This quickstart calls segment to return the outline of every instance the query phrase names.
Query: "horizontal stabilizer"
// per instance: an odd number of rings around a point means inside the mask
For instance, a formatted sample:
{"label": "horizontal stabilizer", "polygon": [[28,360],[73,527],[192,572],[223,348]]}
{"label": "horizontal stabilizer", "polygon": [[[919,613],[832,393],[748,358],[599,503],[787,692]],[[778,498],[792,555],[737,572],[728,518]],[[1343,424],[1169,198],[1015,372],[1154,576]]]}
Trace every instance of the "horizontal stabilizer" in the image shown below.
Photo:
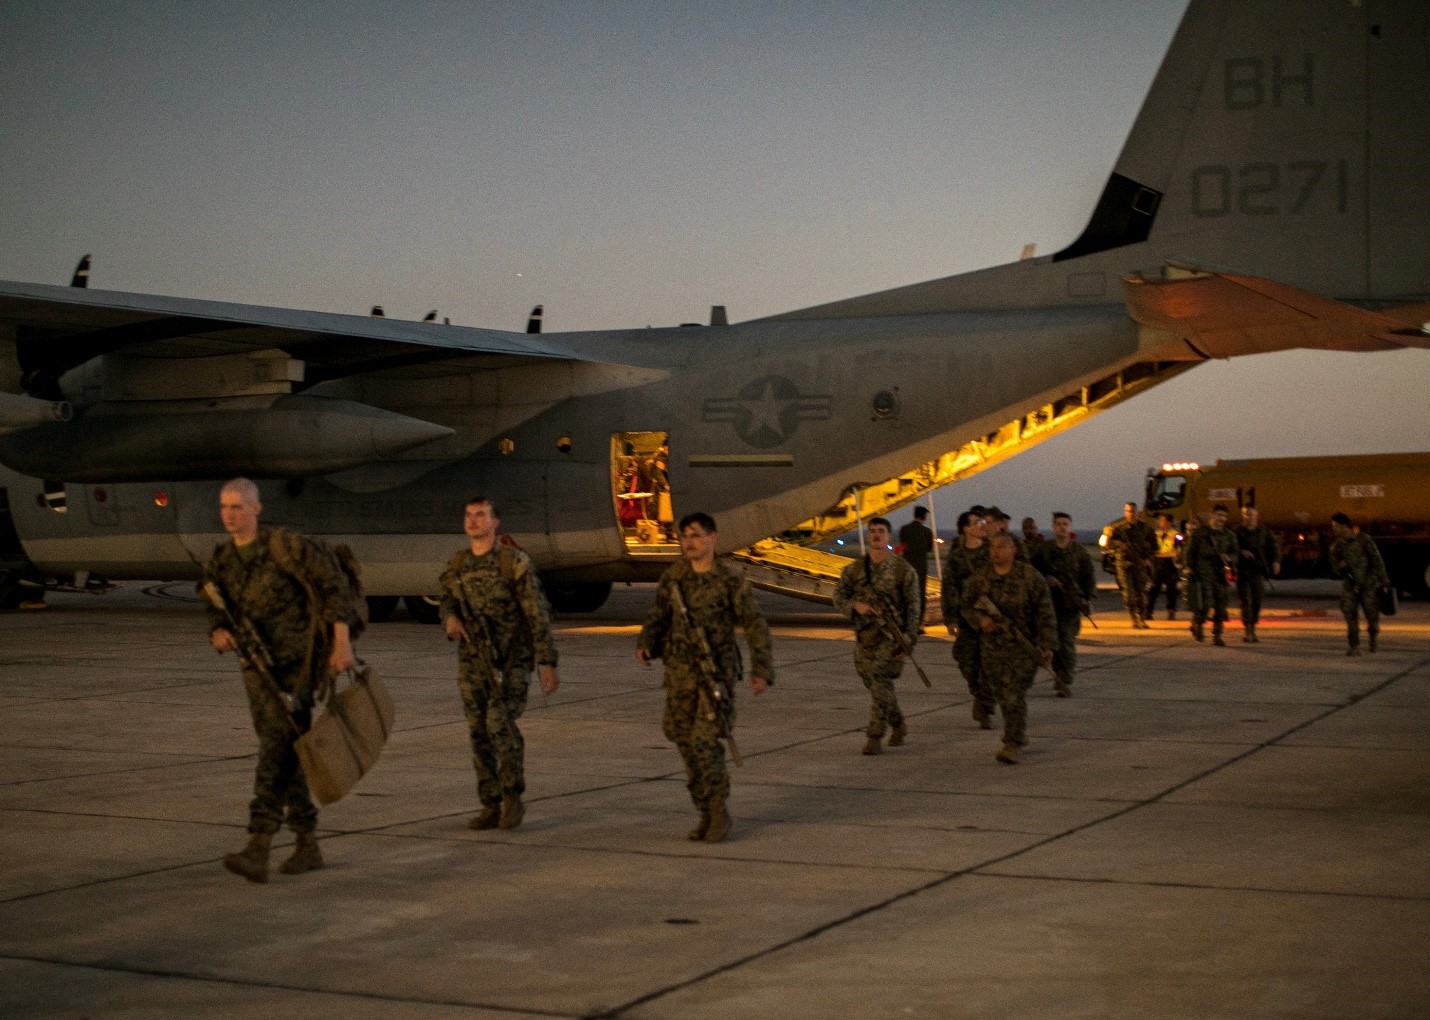
{"label": "horizontal stabilizer", "polygon": [[1430,348],[1430,337],[1405,318],[1385,312],[1364,309],[1263,278],[1228,274],[1196,273],[1181,278],[1149,279],[1139,276],[1125,277],[1122,284],[1130,316],[1142,326],[1181,337],[1205,357],[1222,358],[1302,348],[1364,352],[1410,347]]}

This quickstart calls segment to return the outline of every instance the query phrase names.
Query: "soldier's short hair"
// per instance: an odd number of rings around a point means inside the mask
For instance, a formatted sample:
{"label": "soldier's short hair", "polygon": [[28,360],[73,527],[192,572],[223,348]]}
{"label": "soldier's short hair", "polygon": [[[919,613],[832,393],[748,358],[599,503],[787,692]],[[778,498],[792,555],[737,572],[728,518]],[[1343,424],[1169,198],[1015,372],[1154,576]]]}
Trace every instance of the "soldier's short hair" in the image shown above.
{"label": "soldier's short hair", "polygon": [[883,517],[875,517],[868,520],[866,527],[871,528],[876,525],[882,525],[884,528],[892,533],[892,527],[889,521]]}
{"label": "soldier's short hair", "polygon": [[261,502],[259,489],[256,483],[245,477],[237,477],[228,481],[221,487],[220,494],[227,493],[234,493],[238,495],[246,502],[255,504]]}
{"label": "soldier's short hair", "polygon": [[471,507],[479,505],[487,505],[489,508],[493,517],[500,519],[500,513],[497,506],[493,500],[485,496],[477,495],[468,500],[463,507]]}
{"label": "soldier's short hair", "polygon": [[1224,513],[1229,513],[1228,508],[1225,504],[1217,503],[1212,508],[1213,513],[1219,512]]}
{"label": "soldier's short hair", "polygon": [[1135,509],[1137,508],[1137,504],[1133,501],[1128,501],[1124,503],[1124,509],[1128,507]]}
{"label": "soldier's short hair", "polygon": [[1332,523],[1341,524],[1348,527],[1352,525],[1350,519],[1344,512],[1336,512],[1331,519]]}
{"label": "soldier's short hair", "polygon": [[683,533],[686,528],[697,524],[704,533],[708,534],[717,532],[716,523],[712,516],[704,512],[697,511],[685,515],[678,521],[678,532]]}
{"label": "soldier's short hair", "polygon": [[972,509],[961,513],[957,519],[956,528],[959,534],[963,534],[974,518],[978,516]]}
{"label": "soldier's short hair", "polygon": [[1065,519],[1069,521],[1072,519],[1070,513],[1059,511],[1052,514],[1052,520]]}
{"label": "soldier's short hair", "polygon": [[919,506],[914,509],[913,514],[915,520],[922,520],[928,516],[928,511],[926,507],[922,506]]}

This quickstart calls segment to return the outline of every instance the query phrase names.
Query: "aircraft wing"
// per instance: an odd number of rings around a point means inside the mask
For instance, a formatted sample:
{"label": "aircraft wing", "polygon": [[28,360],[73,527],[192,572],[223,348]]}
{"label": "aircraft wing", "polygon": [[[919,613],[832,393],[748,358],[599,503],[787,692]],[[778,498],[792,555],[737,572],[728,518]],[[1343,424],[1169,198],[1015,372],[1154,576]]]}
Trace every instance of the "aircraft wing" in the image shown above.
{"label": "aircraft wing", "polygon": [[472,354],[584,360],[577,352],[540,335],[431,323],[20,282],[0,281],[0,323],[14,331],[16,354],[29,391],[42,396],[63,373],[101,355],[128,350],[148,357],[187,358],[277,349],[306,363],[305,383]]}
{"label": "aircraft wing", "polygon": [[1301,348],[1366,352],[1407,347],[1430,348],[1430,336],[1423,331],[1417,312],[1424,312],[1427,306],[1415,305],[1380,312],[1365,309],[1260,277],[1173,269],[1167,278],[1150,280],[1138,275],[1124,278],[1124,292],[1131,317],[1142,326],[1179,336],[1205,357],[1220,358]]}

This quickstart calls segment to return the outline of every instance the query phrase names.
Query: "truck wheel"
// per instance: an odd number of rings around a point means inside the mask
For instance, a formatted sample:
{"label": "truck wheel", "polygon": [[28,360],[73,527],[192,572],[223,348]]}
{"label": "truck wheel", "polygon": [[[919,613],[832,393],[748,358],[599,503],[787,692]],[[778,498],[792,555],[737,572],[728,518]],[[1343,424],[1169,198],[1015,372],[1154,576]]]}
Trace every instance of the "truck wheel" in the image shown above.
{"label": "truck wheel", "polygon": [[546,595],[554,611],[565,613],[584,613],[596,611],[605,603],[612,589],[612,583],[608,581],[602,582],[586,582],[543,585]]}
{"label": "truck wheel", "polygon": [[429,596],[403,596],[403,602],[411,616],[418,622],[429,624],[438,624],[440,609],[440,604],[438,600]]}

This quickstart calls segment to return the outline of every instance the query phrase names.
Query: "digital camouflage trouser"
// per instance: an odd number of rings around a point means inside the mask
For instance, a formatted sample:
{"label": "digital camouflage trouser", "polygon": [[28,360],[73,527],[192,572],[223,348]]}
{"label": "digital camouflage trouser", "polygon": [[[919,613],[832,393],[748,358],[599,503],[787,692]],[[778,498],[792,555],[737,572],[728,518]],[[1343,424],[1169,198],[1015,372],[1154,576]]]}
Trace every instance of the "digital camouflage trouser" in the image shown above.
{"label": "digital camouflage trouser", "polygon": [[1379,589],[1371,584],[1362,589],[1343,590],[1340,600],[1340,606],[1346,621],[1349,648],[1357,648],[1359,644],[1359,618],[1361,613],[1365,615],[1367,634],[1377,635],[1379,630],[1380,605],[1379,600]]}
{"label": "digital camouflage trouser", "polygon": [[1126,607],[1132,619],[1138,621],[1145,619],[1147,615],[1147,606],[1146,602],[1150,579],[1150,564],[1144,560],[1125,560],[1119,559],[1116,563],[1116,573]]}
{"label": "digital camouflage trouser", "polygon": [[691,799],[697,808],[706,809],[714,797],[729,798],[730,782],[725,763],[725,752],[720,736],[726,725],[734,726],[734,698],[727,699],[724,707],[728,722],[718,716],[713,720],[704,699],[700,696],[698,682],[695,676],[680,670],[667,669],[665,680],[666,702],[663,717],[663,734],[676,745],[682,757]]}
{"label": "digital camouflage trouser", "polygon": [[1058,643],[1053,652],[1052,667],[1055,678],[1070,685],[1074,677],[1077,661],[1076,640],[1080,632],[1082,615],[1076,611],[1068,614],[1056,614]]}
{"label": "digital camouflage trouser", "polygon": [[1259,622],[1267,580],[1259,575],[1254,576],[1238,576],[1237,591],[1243,628],[1249,624],[1254,628]]}
{"label": "digital camouflage trouser", "polygon": [[983,682],[981,675],[979,636],[975,628],[966,622],[958,627],[953,646],[953,657],[965,681],[975,704],[979,705],[986,714],[991,716],[996,709],[996,696],[994,691]]}
{"label": "digital camouflage trouser", "polygon": [[310,725],[311,710],[302,709],[290,715],[275,691],[250,669],[242,671],[253,722],[259,745],[248,829],[250,833],[271,835],[279,830],[286,819],[289,828],[296,833],[314,832],[318,814],[299,763],[294,745],[299,732],[306,731]]}
{"label": "digital camouflage trouser", "polygon": [[1208,579],[1204,577],[1200,579],[1198,590],[1198,603],[1194,611],[1194,622],[1201,625],[1210,614],[1213,622],[1213,635],[1223,634],[1224,624],[1228,617],[1229,593],[1229,586],[1219,578]]}
{"label": "digital camouflage trouser", "polygon": [[1004,720],[1003,742],[1021,745],[1026,743],[1027,710],[1026,693],[1032,684],[1038,668],[1020,651],[1011,651],[1003,655],[991,656],[985,655],[983,666],[985,679],[994,692]]}
{"label": "digital camouflage trouser", "polygon": [[459,688],[468,725],[480,802],[487,807],[497,806],[504,795],[521,795],[524,791],[524,739],[516,723],[525,709],[531,674],[529,668],[515,668],[501,674],[499,702],[489,670],[479,663],[463,660],[459,666]]}
{"label": "digital camouflage trouser", "polygon": [[897,729],[904,727],[905,719],[899,707],[893,681],[902,673],[903,663],[894,659],[895,653],[889,645],[883,642],[869,647],[856,644],[855,657],[856,670],[871,696],[871,708],[867,734],[871,738],[882,738],[888,726]]}

